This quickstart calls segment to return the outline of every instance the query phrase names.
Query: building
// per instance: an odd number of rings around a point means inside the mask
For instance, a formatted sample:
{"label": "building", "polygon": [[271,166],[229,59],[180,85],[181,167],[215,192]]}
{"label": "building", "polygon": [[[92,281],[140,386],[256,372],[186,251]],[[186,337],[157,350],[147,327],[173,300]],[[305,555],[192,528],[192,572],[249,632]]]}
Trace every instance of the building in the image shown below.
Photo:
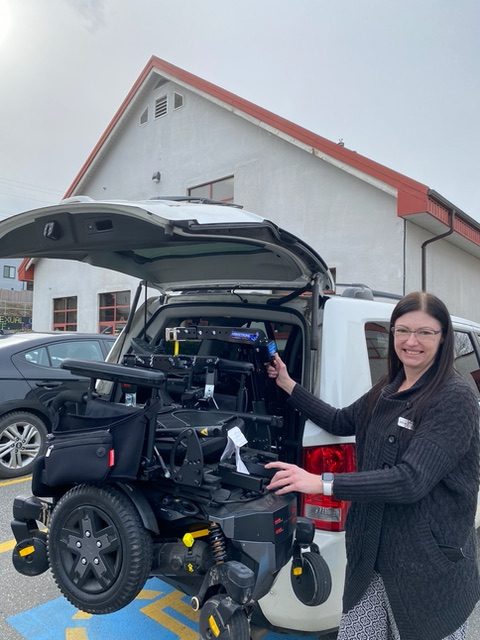
{"label": "building", "polygon": [[31,329],[32,323],[32,292],[30,289],[29,283],[19,279],[19,268],[22,262],[20,259],[8,259],[4,260],[0,260],[0,333]]}
{"label": "building", "polygon": [[[469,294],[477,286],[480,261],[480,225],[429,187],[305,129],[165,61],[152,56],[65,195],[87,195],[97,199],[142,199],[168,195],[202,196],[234,202],[273,221],[308,241],[326,260],[339,283],[360,282],[379,290],[402,293],[424,287],[443,298],[453,313],[480,321],[480,298]],[[55,260],[25,261],[21,267],[25,279],[35,277],[34,304],[34,329],[73,328],[83,331],[120,330],[136,281],[85,265],[58,265]]]}

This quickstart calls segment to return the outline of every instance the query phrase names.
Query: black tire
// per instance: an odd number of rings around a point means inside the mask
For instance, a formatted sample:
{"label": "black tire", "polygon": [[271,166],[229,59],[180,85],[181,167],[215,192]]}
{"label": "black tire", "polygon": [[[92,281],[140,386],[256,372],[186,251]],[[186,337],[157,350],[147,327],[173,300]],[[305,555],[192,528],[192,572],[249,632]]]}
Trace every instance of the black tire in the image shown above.
{"label": "black tire", "polygon": [[48,557],[53,576],[60,590],[75,607],[91,614],[105,614],[119,610],[131,602],[143,587],[151,571],[153,547],[151,535],[144,527],[137,510],[128,497],[120,490],[111,486],[98,487],[84,484],[76,486],[63,495],[53,510],[48,537]]}
{"label": "black tire", "polygon": [[298,599],[304,604],[308,606],[317,606],[325,602],[328,598],[330,594],[332,585],[330,570],[325,560],[320,554],[312,552],[306,552],[302,554],[303,562],[303,573],[299,576],[291,576],[292,587]]}
{"label": "black tire", "polygon": [[199,622],[200,640],[250,640],[250,624],[247,616],[243,609],[239,609],[232,615],[225,628],[219,635],[211,629],[210,617],[213,616],[214,622],[217,626],[216,631],[220,629],[220,620],[217,613],[217,610],[222,598],[229,597],[224,595],[216,595],[207,600],[201,610]]}
{"label": "black tire", "polygon": [[[12,561],[15,568],[19,573],[28,576],[36,576],[41,574],[48,570],[47,543],[47,534],[43,531],[37,531],[32,537],[19,543],[17,543],[12,553]],[[25,555],[21,552],[27,547],[32,547],[31,551]]]}
{"label": "black tire", "polygon": [[0,420],[0,478],[14,478],[31,473],[35,462],[45,449],[47,434],[47,428],[44,421],[35,414],[24,411],[16,411],[5,414]]}

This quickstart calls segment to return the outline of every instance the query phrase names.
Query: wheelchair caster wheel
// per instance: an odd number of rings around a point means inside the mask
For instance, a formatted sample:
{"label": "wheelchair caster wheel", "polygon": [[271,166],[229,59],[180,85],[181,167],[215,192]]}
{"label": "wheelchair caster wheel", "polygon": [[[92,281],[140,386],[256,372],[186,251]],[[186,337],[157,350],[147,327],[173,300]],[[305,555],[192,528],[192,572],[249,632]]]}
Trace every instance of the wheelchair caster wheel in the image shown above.
{"label": "wheelchair caster wheel", "polygon": [[330,594],[332,585],[329,567],[321,555],[313,552],[307,552],[302,554],[303,564],[302,570],[297,574],[293,571],[291,575],[291,582],[293,590],[298,600],[307,606],[317,606],[325,602],[328,598]]}
{"label": "wheelchair caster wheel", "polygon": [[17,544],[14,549],[12,555],[12,561],[16,570],[20,573],[27,576],[34,576],[42,574],[48,569],[49,565],[47,553],[47,536],[45,532],[39,531],[28,540]]}
{"label": "wheelchair caster wheel", "polygon": [[226,596],[214,596],[206,601],[200,612],[199,627],[201,640],[250,640],[250,626],[248,617],[243,609],[238,608],[230,614],[228,607],[222,607],[222,600],[231,600]]}

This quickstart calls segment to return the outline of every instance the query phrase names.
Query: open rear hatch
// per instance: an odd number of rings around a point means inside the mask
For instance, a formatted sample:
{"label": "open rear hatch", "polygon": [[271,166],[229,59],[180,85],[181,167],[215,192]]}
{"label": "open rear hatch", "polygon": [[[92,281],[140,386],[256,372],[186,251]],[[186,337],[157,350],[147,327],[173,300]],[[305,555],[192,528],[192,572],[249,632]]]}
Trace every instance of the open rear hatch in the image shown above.
{"label": "open rear hatch", "polygon": [[163,291],[170,290],[237,288],[299,290],[316,280],[320,290],[331,289],[333,284],[327,265],[319,255],[303,241],[264,218],[232,206],[163,200],[135,202],[97,201],[84,198],[64,201],[60,204],[15,215],[0,222],[0,257],[47,258],[74,260],[118,271],[141,279]]}

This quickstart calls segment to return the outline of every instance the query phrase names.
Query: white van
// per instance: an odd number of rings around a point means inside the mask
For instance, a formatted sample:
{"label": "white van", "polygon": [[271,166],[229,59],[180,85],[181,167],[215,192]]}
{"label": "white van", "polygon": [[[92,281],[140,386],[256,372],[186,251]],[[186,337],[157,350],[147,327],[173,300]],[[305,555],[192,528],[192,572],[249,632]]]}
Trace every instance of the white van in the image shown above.
{"label": "white van", "polygon": [[[185,198],[135,202],[99,202],[83,197],[8,218],[0,223],[0,258],[22,256],[76,260],[130,274],[160,292],[139,305],[141,285],[129,320],[107,359],[121,364],[128,355],[151,362],[156,354],[215,357],[252,363],[251,374],[216,370],[207,381],[171,375],[164,401],[190,406],[235,407],[241,411],[282,417],[277,425],[254,434],[255,444],[271,449],[282,459],[302,465],[314,473],[355,471],[355,444],[351,439],[334,437],[304,418],[286,403],[286,396],[267,378],[258,347],[247,344],[252,333],[275,343],[293,378],[333,406],[345,407],[367,391],[385,372],[390,320],[394,299],[379,300],[366,286],[347,287],[337,294],[327,264],[306,243],[268,221],[237,207]],[[295,596],[316,574],[304,572],[305,585],[293,584],[289,566],[281,570],[270,592],[260,600],[256,618],[275,629],[321,633],[339,626],[345,565],[344,528],[349,503],[326,496],[299,496],[299,513],[313,519],[316,529],[315,540],[322,557],[323,601],[307,605]],[[454,317],[457,367],[479,395],[480,375],[480,325]],[[136,403],[142,403],[142,390],[137,388]]]}

